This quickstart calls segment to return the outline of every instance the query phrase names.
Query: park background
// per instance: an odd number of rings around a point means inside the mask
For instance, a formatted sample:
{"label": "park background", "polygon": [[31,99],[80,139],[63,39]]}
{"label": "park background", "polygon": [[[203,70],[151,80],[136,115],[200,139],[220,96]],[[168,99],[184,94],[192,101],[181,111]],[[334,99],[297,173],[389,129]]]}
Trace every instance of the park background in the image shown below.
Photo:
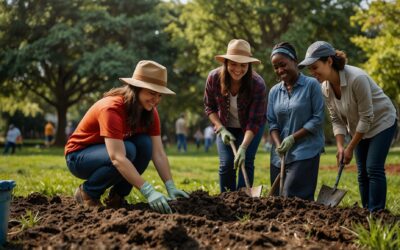
{"label": "park background", "polygon": [[[220,0],[167,1],[151,0],[73,0],[69,1],[53,0],[1,0],[0,8],[0,136],[4,136],[11,122],[21,129],[26,144],[30,145],[29,139],[43,139],[45,120],[56,122],[57,131],[55,145],[62,146],[66,143],[65,128],[69,121],[76,125],[90,106],[110,88],[120,86],[119,77],[130,77],[137,62],[143,59],[155,60],[168,68],[168,86],[178,94],[164,97],[159,107],[163,133],[174,143],[174,122],[181,113],[186,113],[190,131],[189,140],[199,125],[203,129],[209,122],[204,113],[202,101],[206,77],[209,71],[219,65],[214,59],[215,54],[225,54],[227,43],[234,38],[241,38],[250,42],[254,56],[263,62],[254,69],[263,76],[268,87],[272,87],[277,81],[270,62],[270,53],[274,44],[287,40],[296,46],[299,59],[303,59],[307,48],[315,40],[327,40],[336,48],[346,52],[349,59],[348,63],[365,69],[376,81],[398,108],[400,103],[400,34],[400,5],[399,1],[333,0],[309,0],[305,1],[285,0],[254,1]],[[329,120],[325,120],[326,144],[331,145],[334,140]]]}

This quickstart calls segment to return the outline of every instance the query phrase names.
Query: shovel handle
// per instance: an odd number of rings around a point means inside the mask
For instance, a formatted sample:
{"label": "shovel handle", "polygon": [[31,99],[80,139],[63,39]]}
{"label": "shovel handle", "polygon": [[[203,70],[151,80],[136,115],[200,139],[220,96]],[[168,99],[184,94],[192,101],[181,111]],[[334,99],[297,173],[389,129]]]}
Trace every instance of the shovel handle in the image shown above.
{"label": "shovel handle", "polygon": [[281,163],[280,174],[280,184],[279,195],[283,196],[284,179],[285,175],[285,157],[283,154],[280,159]]}
{"label": "shovel handle", "polygon": [[[251,189],[250,183],[248,177],[247,172],[246,172],[244,163],[242,163],[240,167],[245,181],[246,188]],[[233,141],[230,141],[230,145],[235,156],[237,155],[237,150],[235,145]]]}
{"label": "shovel handle", "polygon": [[337,174],[336,180],[334,186],[334,190],[336,190],[340,179],[341,177],[342,172],[345,165],[342,160],[339,165],[338,176]]}

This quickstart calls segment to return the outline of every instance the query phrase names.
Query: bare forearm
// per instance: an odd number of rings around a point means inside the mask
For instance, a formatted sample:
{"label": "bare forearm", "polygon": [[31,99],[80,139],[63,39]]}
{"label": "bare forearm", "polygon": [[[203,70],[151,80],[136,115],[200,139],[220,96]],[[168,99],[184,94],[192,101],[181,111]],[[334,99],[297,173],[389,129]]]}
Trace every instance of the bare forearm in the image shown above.
{"label": "bare forearm", "polygon": [[125,157],[121,157],[122,159],[115,160],[114,159],[113,164],[117,169],[126,181],[127,180],[130,184],[139,189],[143,185],[145,181],[140,175],[132,163]]}
{"label": "bare forearm", "polygon": [[214,126],[214,127],[217,131],[222,125],[222,124],[217,114],[216,113],[212,113],[209,115],[209,119]]}
{"label": "bare forearm", "polygon": [[249,146],[252,141],[254,137],[254,133],[250,130],[246,130],[244,137],[244,138],[241,145],[243,145],[246,149]]}
{"label": "bare forearm", "polygon": [[153,157],[153,162],[158,173],[160,177],[163,181],[164,183],[167,181],[172,179],[172,174],[171,174],[169,162],[167,157],[165,153],[161,152],[154,156]]}

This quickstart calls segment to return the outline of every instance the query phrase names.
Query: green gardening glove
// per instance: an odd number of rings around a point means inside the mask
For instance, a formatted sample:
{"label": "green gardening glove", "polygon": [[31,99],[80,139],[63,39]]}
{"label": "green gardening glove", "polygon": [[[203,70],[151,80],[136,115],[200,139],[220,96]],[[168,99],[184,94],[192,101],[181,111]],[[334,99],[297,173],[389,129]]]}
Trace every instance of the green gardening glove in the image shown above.
{"label": "green gardening glove", "polygon": [[278,148],[276,148],[276,152],[281,155],[285,154],[294,144],[295,142],[294,136],[292,135],[285,137],[284,139]]}
{"label": "green gardening glove", "polygon": [[164,195],[159,192],[156,191],[151,184],[146,181],[140,189],[140,191],[144,197],[146,197],[151,208],[156,211],[162,213],[172,213],[172,211],[167,202],[168,199]]}
{"label": "green gardening glove", "polygon": [[174,180],[169,180],[165,182],[165,186],[167,190],[168,194],[171,199],[175,200],[179,197],[189,198],[189,195],[185,192],[181,190],[177,189],[173,181]]}
{"label": "green gardening glove", "polygon": [[218,129],[217,134],[220,135],[222,140],[224,144],[229,145],[230,143],[230,141],[234,141],[237,139],[223,126],[222,126]]}
{"label": "green gardening glove", "polygon": [[246,154],[247,147],[240,145],[234,160],[234,168],[235,170],[239,168],[245,162]]}

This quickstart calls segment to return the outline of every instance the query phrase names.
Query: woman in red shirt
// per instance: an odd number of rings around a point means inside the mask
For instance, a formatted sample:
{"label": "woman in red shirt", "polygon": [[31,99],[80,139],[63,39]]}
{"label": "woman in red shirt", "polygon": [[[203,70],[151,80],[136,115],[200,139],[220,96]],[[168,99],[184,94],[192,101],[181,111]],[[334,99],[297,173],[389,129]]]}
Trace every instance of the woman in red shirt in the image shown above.
{"label": "woman in red shirt", "polygon": [[176,188],[173,181],[168,160],[162,145],[159,116],[156,107],[160,101],[163,94],[176,94],[167,88],[167,71],[165,67],[153,61],[139,61],[131,78],[119,78],[126,85],[111,90],[105,93],[103,98],[95,103],[87,112],[68,141],[65,147],[65,154],[68,167],[72,174],[86,181],[76,189],[74,197],[82,206],[101,206],[100,198],[107,188],[111,187],[108,198],[105,200],[106,206],[117,207],[123,204],[125,196],[129,194],[133,186],[139,189],[142,194],[146,197],[152,209],[162,213],[168,213],[172,212],[167,202],[168,198],[154,189],[149,182],[140,177],[152,160],[161,178],[164,182],[169,196],[173,199],[177,197],[189,197],[186,193]]}

